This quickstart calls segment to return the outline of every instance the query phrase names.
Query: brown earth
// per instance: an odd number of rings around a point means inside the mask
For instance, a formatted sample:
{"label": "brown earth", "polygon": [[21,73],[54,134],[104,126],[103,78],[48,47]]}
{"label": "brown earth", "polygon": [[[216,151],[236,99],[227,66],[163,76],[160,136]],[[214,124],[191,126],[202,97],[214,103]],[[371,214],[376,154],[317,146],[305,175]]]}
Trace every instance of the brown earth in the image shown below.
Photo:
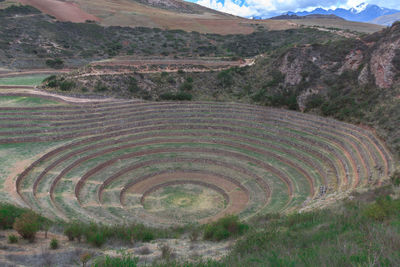
{"label": "brown earth", "polygon": [[85,22],[86,20],[99,21],[101,20],[99,18],[84,11],[77,4],[73,2],[68,1],[48,0],[17,0],[23,4],[30,5],[35,7],[44,13],[51,15],[55,17],[61,21],[69,21],[78,23],[81,22]]}

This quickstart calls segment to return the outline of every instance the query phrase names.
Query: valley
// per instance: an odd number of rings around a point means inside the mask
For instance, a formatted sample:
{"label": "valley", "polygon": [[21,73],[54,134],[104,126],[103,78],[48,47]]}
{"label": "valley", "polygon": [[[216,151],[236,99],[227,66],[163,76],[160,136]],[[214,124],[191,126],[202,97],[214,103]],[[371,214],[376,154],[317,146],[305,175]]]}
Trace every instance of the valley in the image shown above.
{"label": "valley", "polygon": [[[332,265],[393,266],[400,262],[396,250],[399,239],[400,75],[400,22],[386,28],[378,25],[314,16],[301,19],[282,18],[267,20],[252,20],[236,17],[183,1],[127,0],[64,1],[0,0],[0,179],[0,245],[0,266],[167,266],[307,266]],[[343,241],[354,249],[350,252],[341,250]],[[379,263],[369,264],[373,258]]]}

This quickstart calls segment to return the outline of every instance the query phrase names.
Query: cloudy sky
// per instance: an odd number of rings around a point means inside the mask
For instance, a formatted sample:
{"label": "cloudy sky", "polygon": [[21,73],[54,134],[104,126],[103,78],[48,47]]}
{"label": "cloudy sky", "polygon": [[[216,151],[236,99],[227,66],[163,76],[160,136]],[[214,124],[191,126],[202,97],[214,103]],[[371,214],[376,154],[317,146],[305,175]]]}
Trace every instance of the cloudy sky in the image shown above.
{"label": "cloudy sky", "polygon": [[228,13],[244,17],[257,16],[261,16],[265,17],[278,15],[288,11],[292,11],[311,10],[317,7],[330,8],[335,8],[339,7],[348,8],[356,6],[361,3],[366,2],[372,4],[376,4],[382,7],[400,9],[400,0],[323,0],[325,1],[317,0],[186,0],[188,1],[197,3],[207,7]]}

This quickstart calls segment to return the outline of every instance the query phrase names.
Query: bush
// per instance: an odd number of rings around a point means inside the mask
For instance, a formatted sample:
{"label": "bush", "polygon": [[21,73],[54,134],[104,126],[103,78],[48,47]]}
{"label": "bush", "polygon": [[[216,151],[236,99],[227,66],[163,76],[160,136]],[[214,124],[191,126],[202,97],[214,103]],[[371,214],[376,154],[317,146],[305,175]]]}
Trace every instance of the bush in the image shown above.
{"label": "bush", "polygon": [[56,80],[57,78],[57,76],[56,75],[52,75],[48,77],[43,80],[43,84],[44,83]]}
{"label": "bush", "polygon": [[400,171],[395,171],[392,175],[391,177],[391,181],[393,185],[398,186],[400,186]]}
{"label": "bush", "polygon": [[173,252],[170,246],[166,244],[164,244],[160,247],[161,253],[162,260],[163,259],[169,261],[173,256]]}
{"label": "bush", "polygon": [[8,241],[10,244],[14,244],[18,242],[18,237],[15,235],[12,234],[8,236]]}
{"label": "bush", "polygon": [[199,233],[198,229],[194,229],[190,234],[189,237],[191,242],[193,242],[197,241],[199,236]]}
{"label": "bush", "polygon": [[64,65],[64,64],[63,60],[62,60],[58,58],[54,59],[50,59],[46,61],[46,65],[52,68],[57,69],[61,69]]}
{"label": "bush", "polygon": [[131,239],[132,239],[144,242],[148,242],[154,239],[153,229],[148,228],[143,225],[139,224],[137,225],[132,225],[129,229]]}
{"label": "bush", "polygon": [[190,91],[194,88],[193,87],[192,83],[191,83],[187,81],[186,81],[178,88],[182,91]]}
{"label": "bush", "polygon": [[96,247],[100,248],[106,241],[104,234],[101,232],[95,232],[97,233],[92,233],[88,235],[88,242]]}
{"label": "bush", "polygon": [[239,222],[238,216],[228,216],[223,218],[222,218],[215,222],[210,224],[206,225],[204,232],[203,238],[207,240],[221,241],[228,238],[232,236],[237,236],[242,234],[248,230],[248,225]]}
{"label": "bush", "polygon": [[138,92],[139,90],[138,82],[137,82],[136,78],[132,77],[130,77],[129,80],[128,84],[128,88],[129,92],[134,93]]}
{"label": "bush", "polygon": [[379,221],[383,221],[384,220],[393,214],[397,214],[400,210],[400,201],[398,200],[392,200],[390,196],[385,196],[378,198],[375,203],[368,205],[363,212],[364,216],[365,216],[371,219]]}
{"label": "bush", "polygon": [[0,227],[3,229],[12,229],[16,218],[20,216],[28,210],[20,208],[19,208],[7,203],[1,203],[0,206]]}
{"label": "bush", "polygon": [[222,71],[217,75],[218,83],[221,86],[226,87],[230,87],[233,83],[233,76],[231,75],[230,70],[225,70],[223,71]]}
{"label": "bush", "polygon": [[71,81],[67,81],[65,80],[61,82],[60,81],[59,86],[62,91],[69,91],[73,88],[75,87],[75,83]]}
{"label": "bush", "polygon": [[314,94],[315,95],[310,96],[307,100],[306,106],[306,110],[311,110],[317,108],[319,108],[324,102],[325,101],[323,96]]}
{"label": "bush", "polygon": [[13,227],[24,239],[27,239],[31,241],[31,242],[34,241],[36,233],[40,230],[40,217],[36,214],[32,212],[26,212],[19,217],[15,219],[15,221]]}
{"label": "bush", "polygon": [[58,248],[59,248],[59,244],[57,239],[53,238],[50,243],[50,248],[54,250]]}
{"label": "bush", "polygon": [[97,259],[93,266],[96,267],[136,267],[138,262],[138,259],[128,254],[123,254],[122,257],[113,257],[107,256],[103,258]]}
{"label": "bush", "polygon": [[64,229],[64,234],[68,237],[69,241],[74,241],[72,240],[77,239],[79,243],[80,242],[83,234],[83,229],[82,225],[77,222],[74,222],[70,224]]}
{"label": "bush", "polygon": [[95,87],[95,90],[99,92],[103,92],[108,90],[108,88],[103,84],[99,81],[99,83],[98,81]]}

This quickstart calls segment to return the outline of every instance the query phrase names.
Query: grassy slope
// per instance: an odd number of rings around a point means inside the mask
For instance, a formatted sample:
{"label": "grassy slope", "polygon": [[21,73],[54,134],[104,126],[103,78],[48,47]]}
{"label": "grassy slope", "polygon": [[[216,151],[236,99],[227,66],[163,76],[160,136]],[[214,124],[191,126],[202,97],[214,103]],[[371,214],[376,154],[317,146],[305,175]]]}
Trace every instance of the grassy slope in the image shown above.
{"label": "grassy slope", "polygon": [[[23,172],[23,168],[30,164],[38,154],[40,154],[54,146],[58,146],[58,143],[33,143],[28,146],[25,144],[0,144],[0,188],[2,188],[0,195],[0,201],[10,201],[10,197],[7,192],[3,187],[5,179],[11,174],[11,169],[18,165],[19,172]],[[57,104],[59,103],[41,98],[28,97],[0,96],[0,107],[12,107],[50,105]],[[19,173],[15,173],[15,176]]]}
{"label": "grassy slope", "polygon": [[400,199],[392,200],[389,195],[399,196],[399,188],[390,185],[360,194],[356,193],[352,196],[354,200],[347,200],[333,208],[305,213],[282,216],[272,214],[258,218],[253,221],[251,229],[245,236],[238,241],[230,255],[220,261],[212,261],[197,263],[188,263],[184,264],[178,263],[156,264],[155,266],[270,266],[399,266],[400,262],[399,248],[400,244]]}
{"label": "grassy slope", "polygon": [[400,20],[400,12],[394,14],[381,16],[371,21],[373,23],[379,24],[382,25],[388,25],[388,26],[395,22]]}
{"label": "grassy slope", "polygon": [[337,19],[301,19],[299,20],[288,20],[291,22],[299,25],[308,26],[312,26],[328,28],[333,28],[351,31],[356,32],[369,33],[373,33],[381,30],[385,27],[379,25],[367,23],[363,23],[350,21]]}
{"label": "grassy slope", "polygon": [[30,75],[26,76],[20,76],[12,77],[0,78],[0,85],[28,85],[26,86],[32,85],[32,86],[41,84],[42,82],[48,75]]}

